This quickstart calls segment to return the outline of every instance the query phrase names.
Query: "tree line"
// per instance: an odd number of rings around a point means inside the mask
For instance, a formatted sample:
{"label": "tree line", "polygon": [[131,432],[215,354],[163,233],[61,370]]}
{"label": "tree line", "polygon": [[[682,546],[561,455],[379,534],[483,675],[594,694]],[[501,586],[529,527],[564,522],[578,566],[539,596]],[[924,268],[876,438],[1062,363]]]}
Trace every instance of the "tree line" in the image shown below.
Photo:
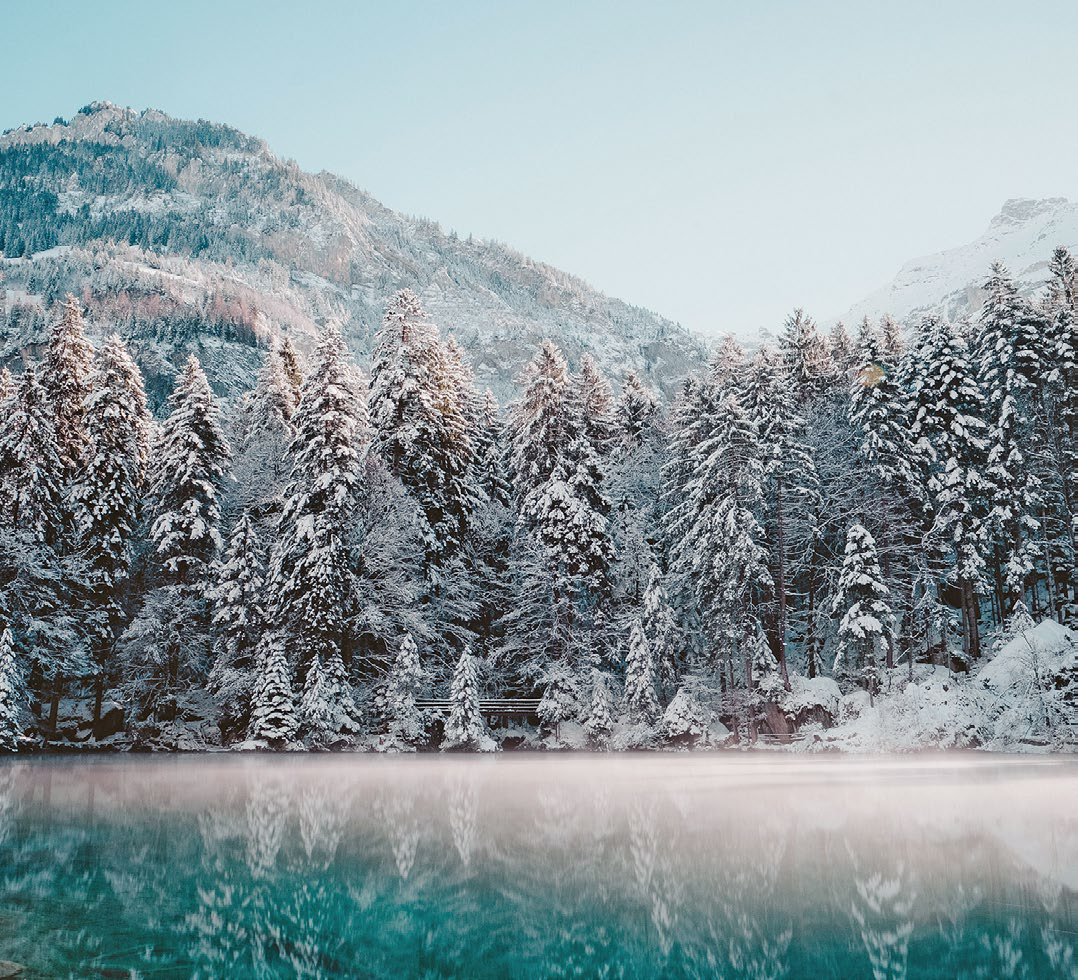
{"label": "tree line", "polygon": [[139,369],[117,333],[91,345],[80,306],[71,296],[56,310],[43,357],[0,377],[0,741],[11,749],[25,730],[54,735],[64,692],[89,699],[96,725],[107,697],[121,700],[133,735],[149,738],[212,697],[225,743],[336,745],[377,734],[382,746],[408,748],[425,742],[428,722],[415,701],[445,691],[454,706],[443,733],[445,747],[494,748],[479,712],[479,694],[541,697],[542,730],[555,744],[575,724],[592,744],[625,747],[704,738],[715,717],[750,737],[791,686],[822,675],[873,694],[928,662],[965,672],[986,656],[985,637],[1014,617],[1073,617],[1076,276],[1071,255],[1058,248],[1044,297],[1029,301],[1000,266],[991,268],[979,316],[957,325],[929,315],[908,338],[892,319],[824,332],[799,309],[776,337],[747,351],[727,337],[704,372],[686,379],[668,407],[633,373],[615,390],[589,357],[571,369],[555,344],[544,341],[519,379],[519,396],[503,410],[489,392],[478,392],[467,358],[452,337],[444,338],[408,289],[390,301],[366,374],[352,362],[338,329],[330,323],[306,365],[287,338],[267,353],[255,387],[229,405],[220,404],[194,355],[180,369],[163,420],[152,417]]}

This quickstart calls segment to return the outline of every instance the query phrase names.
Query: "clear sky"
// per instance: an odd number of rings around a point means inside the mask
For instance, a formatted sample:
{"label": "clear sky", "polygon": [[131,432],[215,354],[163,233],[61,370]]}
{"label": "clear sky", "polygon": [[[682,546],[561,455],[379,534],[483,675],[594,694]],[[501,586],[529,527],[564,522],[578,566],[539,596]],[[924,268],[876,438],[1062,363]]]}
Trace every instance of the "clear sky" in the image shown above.
{"label": "clear sky", "polygon": [[337,171],[397,210],[428,216],[459,232],[497,239],[584,277],[603,290],[708,332],[776,327],[790,308],[801,304],[821,318],[838,313],[892,277],[904,260],[976,238],[1007,197],[1078,196],[1078,3],[1043,0],[1029,4],[983,0],[804,2],[597,2],[560,0],[323,2],[6,0],[0,7],[0,128],[67,115],[94,99],[225,122],[266,139],[275,151],[308,169]]}

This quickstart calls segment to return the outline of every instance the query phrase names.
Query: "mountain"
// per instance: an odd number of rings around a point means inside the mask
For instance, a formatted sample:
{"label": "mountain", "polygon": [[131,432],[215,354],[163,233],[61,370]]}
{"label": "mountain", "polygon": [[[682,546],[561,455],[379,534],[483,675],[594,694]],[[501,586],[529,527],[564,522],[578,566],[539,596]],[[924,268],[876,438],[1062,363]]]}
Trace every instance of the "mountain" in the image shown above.
{"label": "mountain", "polygon": [[976,313],[983,301],[981,287],[993,262],[1002,260],[1025,295],[1035,295],[1045,283],[1048,262],[1055,247],[1062,245],[1078,251],[1078,204],[1063,198],[1040,199],[1015,199],[1007,201],[982,235],[971,243],[907,262],[893,281],[856,304],[841,318],[848,324],[858,324],[865,315],[874,320],[884,313],[889,313],[901,322],[913,323],[929,312],[955,320]]}
{"label": "mountain", "polygon": [[572,364],[589,351],[614,380],[635,369],[666,393],[706,356],[706,343],[672,321],[602,294],[581,280],[495,242],[459,237],[429,220],[398,214],[336,175],[307,173],[272,154],[264,142],[222,124],[176,120],[154,109],[139,112],[101,102],[90,104],[71,119],[17,128],[0,137],[0,286],[3,291],[0,362],[12,361],[39,346],[47,326],[47,305],[70,290],[83,299],[95,333],[118,329],[127,338],[147,376],[155,401],[161,401],[188,350],[198,353],[218,391],[228,396],[250,385],[265,350],[279,335],[290,334],[301,351],[312,348],[321,326],[335,319],[362,365],[389,296],[404,286],[416,291],[443,333],[452,333],[471,356],[480,386],[489,386],[503,400],[512,394],[514,378],[545,336],[561,344]]}

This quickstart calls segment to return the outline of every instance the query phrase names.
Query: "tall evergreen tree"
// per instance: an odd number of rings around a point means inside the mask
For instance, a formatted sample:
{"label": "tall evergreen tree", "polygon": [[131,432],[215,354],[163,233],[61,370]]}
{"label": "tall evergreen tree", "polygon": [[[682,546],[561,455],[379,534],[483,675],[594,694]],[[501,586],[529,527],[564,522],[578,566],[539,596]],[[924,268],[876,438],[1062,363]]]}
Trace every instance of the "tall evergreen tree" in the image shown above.
{"label": "tall evergreen tree", "polygon": [[252,695],[257,679],[256,651],[261,634],[268,628],[263,608],[265,579],[261,546],[251,515],[244,511],[236,523],[221,562],[216,571],[216,580],[209,594],[212,604],[212,622],[214,629],[214,660],[209,679],[209,687],[222,710],[222,730],[241,733],[247,729]]}
{"label": "tall evergreen tree", "polygon": [[884,652],[893,641],[893,615],[888,601],[889,591],[884,584],[874,539],[861,524],[853,524],[848,531],[844,559],[832,608],[833,615],[841,615],[834,668],[837,673],[843,665],[866,686],[874,694]]}
{"label": "tall evergreen tree", "polygon": [[623,438],[628,446],[636,446],[640,444],[655,425],[659,414],[658,400],[635,372],[630,372],[624,380],[620,399],[617,408],[617,415]]}
{"label": "tall evergreen tree", "polygon": [[22,734],[23,694],[23,681],[18,666],[14,638],[10,627],[5,627],[0,638],[0,752],[15,752]]}
{"label": "tall evergreen tree", "polygon": [[410,634],[405,634],[400,644],[399,651],[387,677],[385,695],[386,737],[391,744],[401,747],[414,747],[422,738],[425,727],[422,713],[416,706],[417,697],[422,693],[420,688],[430,675],[421,667],[417,645]]}
{"label": "tall evergreen tree", "polygon": [[599,458],[607,456],[613,447],[617,432],[617,420],[615,416],[615,404],[609,383],[590,354],[581,359],[579,374],[572,378],[580,415],[582,432]]}
{"label": "tall evergreen tree", "polygon": [[632,627],[629,638],[625,666],[625,684],[623,698],[623,711],[631,724],[654,724],[659,718],[661,710],[656,691],[654,655],[641,624],[638,620]]}
{"label": "tall evergreen tree", "polygon": [[680,671],[678,655],[677,628],[673,611],[668,602],[661,571],[656,563],[650,567],[641,613],[641,628],[653,656],[656,689],[661,699],[668,699],[677,687]]}
{"label": "tall evergreen tree", "polygon": [[549,480],[564,460],[569,446],[574,442],[580,426],[578,413],[572,399],[567,365],[561,351],[548,340],[542,343],[535,359],[526,367],[522,380],[524,388],[520,402],[514,407],[511,422],[512,467],[515,488],[522,502],[533,491]]}
{"label": "tall evergreen tree", "polygon": [[150,532],[158,558],[169,580],[179,584],[202,585],[206,583],[209,567],[221,544],[218,526],[220,515],[218,499],[230,453],[220,423],[218,405],[196,356],[192,355],[187,360],[169,400],[170,413],[163,427],[153,489],[153,521]]}
{"label": "tall evergreen tree", "polygon": [[300,406],[294,417],[295,433],[287,453],[290,470],[269,577],[274,623],[282,631],[302,679],[315,662],[322,668],[343,648],[356,597],[355,566],[348,530],[357,506],[361,474],[360,455],[366,420],[363,403],[352,385],[345,345],[336,326],[326,328],[316,354],[314,368],[305,382]]}
{"label": "tall evergreen tree", "polygon": [[76,298],[69,294],[64,301],[60,317],[50,333],[41,373],[41,384],[52,412],[65,483],[71,484],[79,473],[89,449],[84,420],[85,403],[91,389],[90,376],[93,369],[93,350],[86,338],[82,311]]}
{"label": "tall evergreen tree", "polygon": [[258,668],[251,699],[251,714],[248,730],[248,739],[266,742],[273,746],[281,746],[291,741],[295,736],[298,726],[288,664],[283,637],[275,630],[265,629],[260,636],[256,656]]}
{"label": "tall evergreen tree", "polygon": [[799,308],[788,317],[779,338],[779,347],[795,400],[800,406],[824,393],[833,375],[834,368],[825,340],[820,336],[814,321]]}
{"label": "tall evergreen tree", "polygon": [[497,746],[487,733],[480,709],[478,684],[473,655],[466,648],[462,653],[454,671],[451,690],[451,708],[449,717],[446,722],[441,747],[443,751],[454,749],[469,749],[479,751],[491,751]]}

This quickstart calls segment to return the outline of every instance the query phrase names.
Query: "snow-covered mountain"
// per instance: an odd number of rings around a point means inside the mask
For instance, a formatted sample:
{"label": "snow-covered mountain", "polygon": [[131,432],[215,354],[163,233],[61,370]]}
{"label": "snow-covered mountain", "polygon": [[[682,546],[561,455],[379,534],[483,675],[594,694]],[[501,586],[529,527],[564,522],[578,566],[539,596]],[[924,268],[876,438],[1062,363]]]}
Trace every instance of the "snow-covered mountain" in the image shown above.
{"label": "snow-covered mountain", "polygon": [[900,321],[910,323],[931,312],[955,319],[977,312],[982,303],[981,286],[993,262],[1002,260],[1026,295],[1035,294],[1045,283],[1048,262],[1056,246],[1078,249],[1078,204],[1063,198],[1040,199],[1013,199],[1006,202],[981,236],[971,243],[907,262],[892,282],[874,292],[851,308],[842,318],[848,324],[856,324],[865,316],[875,319],[887,312]]}
{"label": "snow-covered mountain", "polygon": [[633,368],[666,391],[706,356],[706,344],[681,326],[645,310],[605,296],[578,278],[527,257],[500,243],[459,237],[428,220],[398,214],[338,176],[306,173],[275,156],[263,142],[224,125],[176,120],[154,109],[140,112],[94,102],[70,120],[18,128],[0,136],[0,216],[1,362],[17,358],[42,340],[48,304],[69,289],[83,299],[96,332],[119,328],[133,346],[157,399],[167,391],[177,366],[190,349],[199,354],[217,390],[230,394],[250,383],[265,346],[281,333],[292,334],[301,350],[311,347],[322,324],[336,319],[362,363],[378,327],[386,299],[403,286],[419,292],[432,319],[469,351],[481,384],[505,399],[512,391],[512,381],[544,336],[561,344],[572,364],[589,351],[615,380]]}

